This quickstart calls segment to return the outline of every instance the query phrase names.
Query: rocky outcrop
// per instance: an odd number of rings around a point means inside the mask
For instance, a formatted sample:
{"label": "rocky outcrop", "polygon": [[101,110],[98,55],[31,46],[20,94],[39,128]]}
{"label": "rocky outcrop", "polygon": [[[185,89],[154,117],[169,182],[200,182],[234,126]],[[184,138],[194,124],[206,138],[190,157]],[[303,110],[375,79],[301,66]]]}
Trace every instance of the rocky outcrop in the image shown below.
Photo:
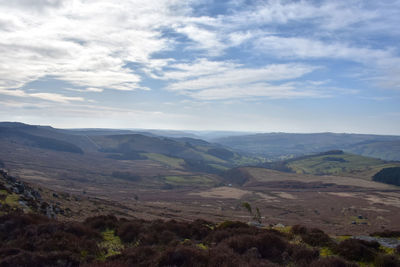
{"label": "rocky outcrop", "polygon": [[[15,207],[15,209],[22,211],[30,210],[38,213],[43,214],[50,218],[55,218],[59,214],[64,214],[64,210],[58,205],[51,204],[44,201],[40,193],[36,190],[31,187],[27,184],[8,174],[6,170],[0,168],[0,189],[5,190],[9,194],[14,194],[18,196],[18,207]],[[0,203],[1,210],[6,211],[10,209],[9,205],[6,203]]]}

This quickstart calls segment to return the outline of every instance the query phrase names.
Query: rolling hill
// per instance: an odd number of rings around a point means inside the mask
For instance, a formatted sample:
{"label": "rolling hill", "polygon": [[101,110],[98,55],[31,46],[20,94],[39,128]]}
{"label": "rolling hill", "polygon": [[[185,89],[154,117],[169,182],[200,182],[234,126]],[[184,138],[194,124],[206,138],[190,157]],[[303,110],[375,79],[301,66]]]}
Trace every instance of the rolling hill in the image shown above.
{"label": "rolling hill", "polygon": [[266,133],[262,134],[258,134],[237,136],[225,137],[212,140],[216,142],[240,152],[252,155],[262,156],[272,160],[289,158],[304,155],[332,150],[343,150],[351,153],[384,159],[385,160],[400,160],[400,136],[389,136],[375,135],[353,134],[321,133],[306,134],[286,133]]}
{"label": "rolling hill", "polygon": [[244,164],[257,164],[261,162],[256,158],[243,156],[217,144],[212,144],[202,140],[187,137],[171,138],[156,136],[152,134],[140,134],[124,130],[91,129],[71,130],[56,129],[48,126],[37,126],[18,123],[0,123],[0,143],[3,153],[0,157],[6,167],[14,170],[15,174],[40,180],[57,185],[76,184],[75,188],[84,188],[93,184],[105,186],[118,180],[117,184],[130,183],[135,183],[137,187],[176,188],[184,187],[209,186],[220,184],[223,179],[217,175],[230,168]]}
{"label": "rolling hill", "polygon": [[396,167],[400,166],[400,162],[389,161],[357,155],[341,151],[342,150],[334,150],[321,153],[299,157],[278,162],[267,163],[261,164],[261,166],[277,170],[296,173],[299,174],[324,175],[345,176],[355,177],[367,180],[371,180],[374,175],[383,169],[391,167]]}

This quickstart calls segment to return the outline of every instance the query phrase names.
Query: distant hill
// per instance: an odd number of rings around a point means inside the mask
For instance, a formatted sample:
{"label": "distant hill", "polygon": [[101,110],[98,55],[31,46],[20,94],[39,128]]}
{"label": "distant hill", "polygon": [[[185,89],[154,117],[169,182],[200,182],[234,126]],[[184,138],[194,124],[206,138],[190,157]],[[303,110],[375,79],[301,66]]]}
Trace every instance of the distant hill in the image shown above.
{"label": "distant hill", "polygon": [[107,153],[109,157],[117,159],[124,159],[131,160],[148,158],[165,162],[169,160],[171,164],[176,166],[178,160],[183,159],[180,165],[194,171],[217,172],[226,168],[234,166],[244,162],[250,163],[252,159],[241,156],[219,145],[215,145],[199,139],[195,139],[186,137],[182,138],[175,138],[155,137],[138,134],[131,134],[127,135],[90,136],[90,138],[99,148],[101,152]]}
{"label": "distant hill", "polygon": [[106,158],[118,160],[148,160],[160,163],[169,169],[173,169],[186,170],[194,172],[219,173],[229,168],[245,164],[256,164],[261,162],[255,158],[245,157],[218,144],[213,144],[200,139],[188,137],[164,137],[145,132],[139,134],[129,130],[101,129],[75,129],[69,130],[53,128],[49,126],[41,126],[31,125],[15,122],[4,122],[0,124],[0,141],[5,145],[13,147],[13,144],[28,148],[33,147],[41,149],[79,154],[89,153],[98,158]]}
{"label": "distant hill", "polygon": [[[71,139],[64,135],[61,135],[55,132],[53,132],[52,128],[42,128],[38,126],[34,126],[17,123],[0,123],[0,139],[23,144],[29,146],[30,146],[57,151],[76,153],[83,154],[83,150],[77,145],[68,141]],[[74,139],[73,142],[80,143],[78,139]]]}
{"label": "distant hill", "polygon": [[266,133],[259,134],[236,136],[218,138],[213,141],[229,147],[242,153],[246,153],[252,155],[262,156],[271,159],[282,159],[331,150],[343,150],[351,153],[379,158],[386,160],[400,160],[400,136],[365,135],[361,134],[348,134],[326,133],[305,134],[285,133]]}
{"label": "distant hill", "polygon": [[348,176],[371,180],[375,174],[386,168],[395,167],[400,167],[400,162],[390,162],[379,159],[357,155],[344,152],[340,150],[334,150],[312,155],[304,156],[277,162],[269,162],[260,165],[262,166],[271,169],[287,172],[290,172],[300,174],[323,175]]}
{"label": "distant hill", "polygon": [[364,142],[359,144],[355,144],[347,148],[346,147],[346,151],[356,154],[388,160],[393,160],[400,161],[400,140],[395,140],[391,141],[372,141]]}

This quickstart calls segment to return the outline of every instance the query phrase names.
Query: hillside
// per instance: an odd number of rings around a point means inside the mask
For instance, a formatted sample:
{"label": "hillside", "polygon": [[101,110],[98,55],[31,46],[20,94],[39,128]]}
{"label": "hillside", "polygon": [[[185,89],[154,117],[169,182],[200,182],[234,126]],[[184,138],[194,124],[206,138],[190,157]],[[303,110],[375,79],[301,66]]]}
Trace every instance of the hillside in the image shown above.
{"label": "hillside", "polygon": [[78,153],[82,154],[84,151],[91,152],[97,149],[95,145],[85,136],[73,135],[60,132],[56,129],[51,127],[30,125],[19,123],[0,122],[0,141],[5,141],[30,146],[51,150]]}
{"label": "hillside", "polygon": [[[379,230],[382,226],[390,229],[395,227],[400,219],[399,188],[391,185],[370,181],[371,177],[383,167],[397,164],[375,159],[367,159],[345,153],[334,155],[318,155],[328,157],[322,160],[330,174],[322,175],[282,172],[259,167],[242,167],[246,166],[257,166],[260,161],[256,158],[245,157],[223,146],[188,137],[171,138],[123,132],[103,135],[101,131],[95,129],[92,135],[60,133],[58,129],[40,126],[28,127],[24,133],[45,138],[50,138],[76,145],[74,137],[86,142],[96,149],[87,149],[81,146],[83,153],[74,153],[30,145],[23,140],[6,138],[0,138],[0,145],[2,149],[0,160],[11,175],[42,189],[41,194],[46,202],[54,205],[59,203],[62,210],[71,210],[65,220],[85,218],[109,211],[128,218],[134,217],[148,220],[161,219],[170,219],[189,220],[204,219],[214,222],[233,219],[246,222],[250,219],[248,213],[240,207],[242,202],[248,202],[257,207],[270,224],[292,225],[302,221],[311,227],[318,227],[330,234],[356,233],[361,234]],[[303,163],[315,173],[318,167]],[[357,220],[358,214],[369,219]],[[295,162],[295,158],[284,163]],[[348,165],[337,167],[338,163]],[[337,173],[338,167],[342,171]],[[66,217],[59,215],[59,219]]]}
{"label": "hillside", "polygon": [[[46,188],[40,188],[40,193],[27,184],[0,170],[0,266],[87,266],[91,267],[126,266],[269,266],[371,266],[400,266],[400,260],[400,231],[375,232],[368,236],[329,235],[317,228],[305,227],[300,225],[288,226],[273,224],[257,210],[259,215],[255,216],[248,202],[242,202],[239,209],[250,214],[249,219],[258,220],[246,223],[238,221],[224,220],[216,222],[200,219],[187,221],[177,220],[145,220],[136,218],[121,212],[121,207],[114,209],[111,202],[90,199],[53,191],[51,195],[59,204],[49,204],[43,200],[50,197]],[[88,212],[88,203],[97,205],[94,215],[80,214],[82,207]],[[79,205],[72,205],[67,202],[75,202]],[[61,208],[64,203],[71,206]],[[132,214],[139,215],[137,210]]]}
{"label": "hillside", "polygon": [[277,162],[266,163],[259,165],[269,168],[288,172],[292,172],[302,174],[347,176],[350,176],[370,180],[376,173],[385,168],[391,167],[400,166],[400,162],[390,162],[378,159],[347,153],[340,150],[334,150],[327,152],[304,156]]}
{"label": "hillside", "polygon": [[[218,173],[229,168],[243,164],[255,164],[261,162],[255,157],[245,157],[220,145],[212,144],[202,140],[187,137],[169,138],[146,133],[140,134],[127,130],[89,129],[68,130],[58,129],[46,126],[38,126],[19,123],[6,122],[0,124],[0,145],[11,153],[11,159],[15,153],[22,156],[28,165],[33,159],[32,151],[45,155],[41,151],[65,152],[73,154],[86,154],[82,157],[68,156],[71,160],[76,159],[88,163],[92,160],[109,162],[108,159],[120,161],[136,161],[145,167],[150,163],[158,165],[166,170],[185,170],[191,173],[182,173],[182,176],[195,175],[191,172]],[[163,174],[156,167],[152,176],[159,176]],[[129,174],[128,176],[143,175],[138,172]],[[17,156],[13,162],[19,162],[22,158]],[[42,162],[41,164],[47,165],[56,159],[57,155],[51,162]],[[24,150],[28,155],[19,154]],[[115,178],[120,176],[110,175]],[[31,154],[31,158],[26,157]]]}
{"label": "hillside", "polygon": [[98,146],[100,151],[108,154],[107,157],[124,160],[150,159],[165,163],[173,167],[185,167],[191,170],[209,172],[213,173],[239,164],[254,163],[259,162],[256,158],[244,157],[225,148],[219,145],[215,145],[199,139],[187,138],[171,138],[147,136],[139,134],[132,134],[128,135],[118,135],[96,136],[88,137]]}
{"label": "hillside", "polygon": [[348,152],[365,156],[379,158],[387,160],[391,160],[400,161],[400,140],[396,140],[392,141],[372,141],[364,142],[359,144],[355,144],[345,149]]}
{"label": "hillside", "polygon": [[384,168],[377,173],[373,176],[373,180],[376,181],[394,185],[400,186],[400,167],[386,167],[388,168]]}
{"label": "hillside", "polygon": [[263,134],[258,134],[237,136],[218,138],[213,141],[241,152],[253,155],[263,156],[269,159],[281,159],[333,150],[343,150],[351,153],[379,158],[386,160],[400,160],[400,148],[399,144],[400,140],[400,136],[388,136],[374,135],[352,134],[320,133],[310,134],[281,133],[267,133]]}

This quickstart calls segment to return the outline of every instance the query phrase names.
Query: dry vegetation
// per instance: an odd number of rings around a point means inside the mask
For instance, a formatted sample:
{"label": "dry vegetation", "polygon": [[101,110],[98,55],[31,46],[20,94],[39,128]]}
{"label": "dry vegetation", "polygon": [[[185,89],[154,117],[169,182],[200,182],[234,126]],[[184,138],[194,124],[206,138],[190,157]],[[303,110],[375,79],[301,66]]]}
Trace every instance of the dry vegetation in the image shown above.
{"label": "dry vegetation", "polygon": [[[190,223],[177,221],[147,220],[117,218],[111,215],[87,218],[83,223],[73,222],[61,222],[37,215],[12,213],[0,217],[0,266],[164,266],[358,266],[357,263],[368,264],[378,263],[378,266],[400,266],[398,251],[390,255],[375,242],[347,239],[341,242],[336,242],[319,229],[311,229],[301,226],[295,226],[288,232],[257,228],[240,222],[226,221],[217,225],[203,220],[196,220]],[[328,248],[331,252],[329,256],[323,254]]]}

